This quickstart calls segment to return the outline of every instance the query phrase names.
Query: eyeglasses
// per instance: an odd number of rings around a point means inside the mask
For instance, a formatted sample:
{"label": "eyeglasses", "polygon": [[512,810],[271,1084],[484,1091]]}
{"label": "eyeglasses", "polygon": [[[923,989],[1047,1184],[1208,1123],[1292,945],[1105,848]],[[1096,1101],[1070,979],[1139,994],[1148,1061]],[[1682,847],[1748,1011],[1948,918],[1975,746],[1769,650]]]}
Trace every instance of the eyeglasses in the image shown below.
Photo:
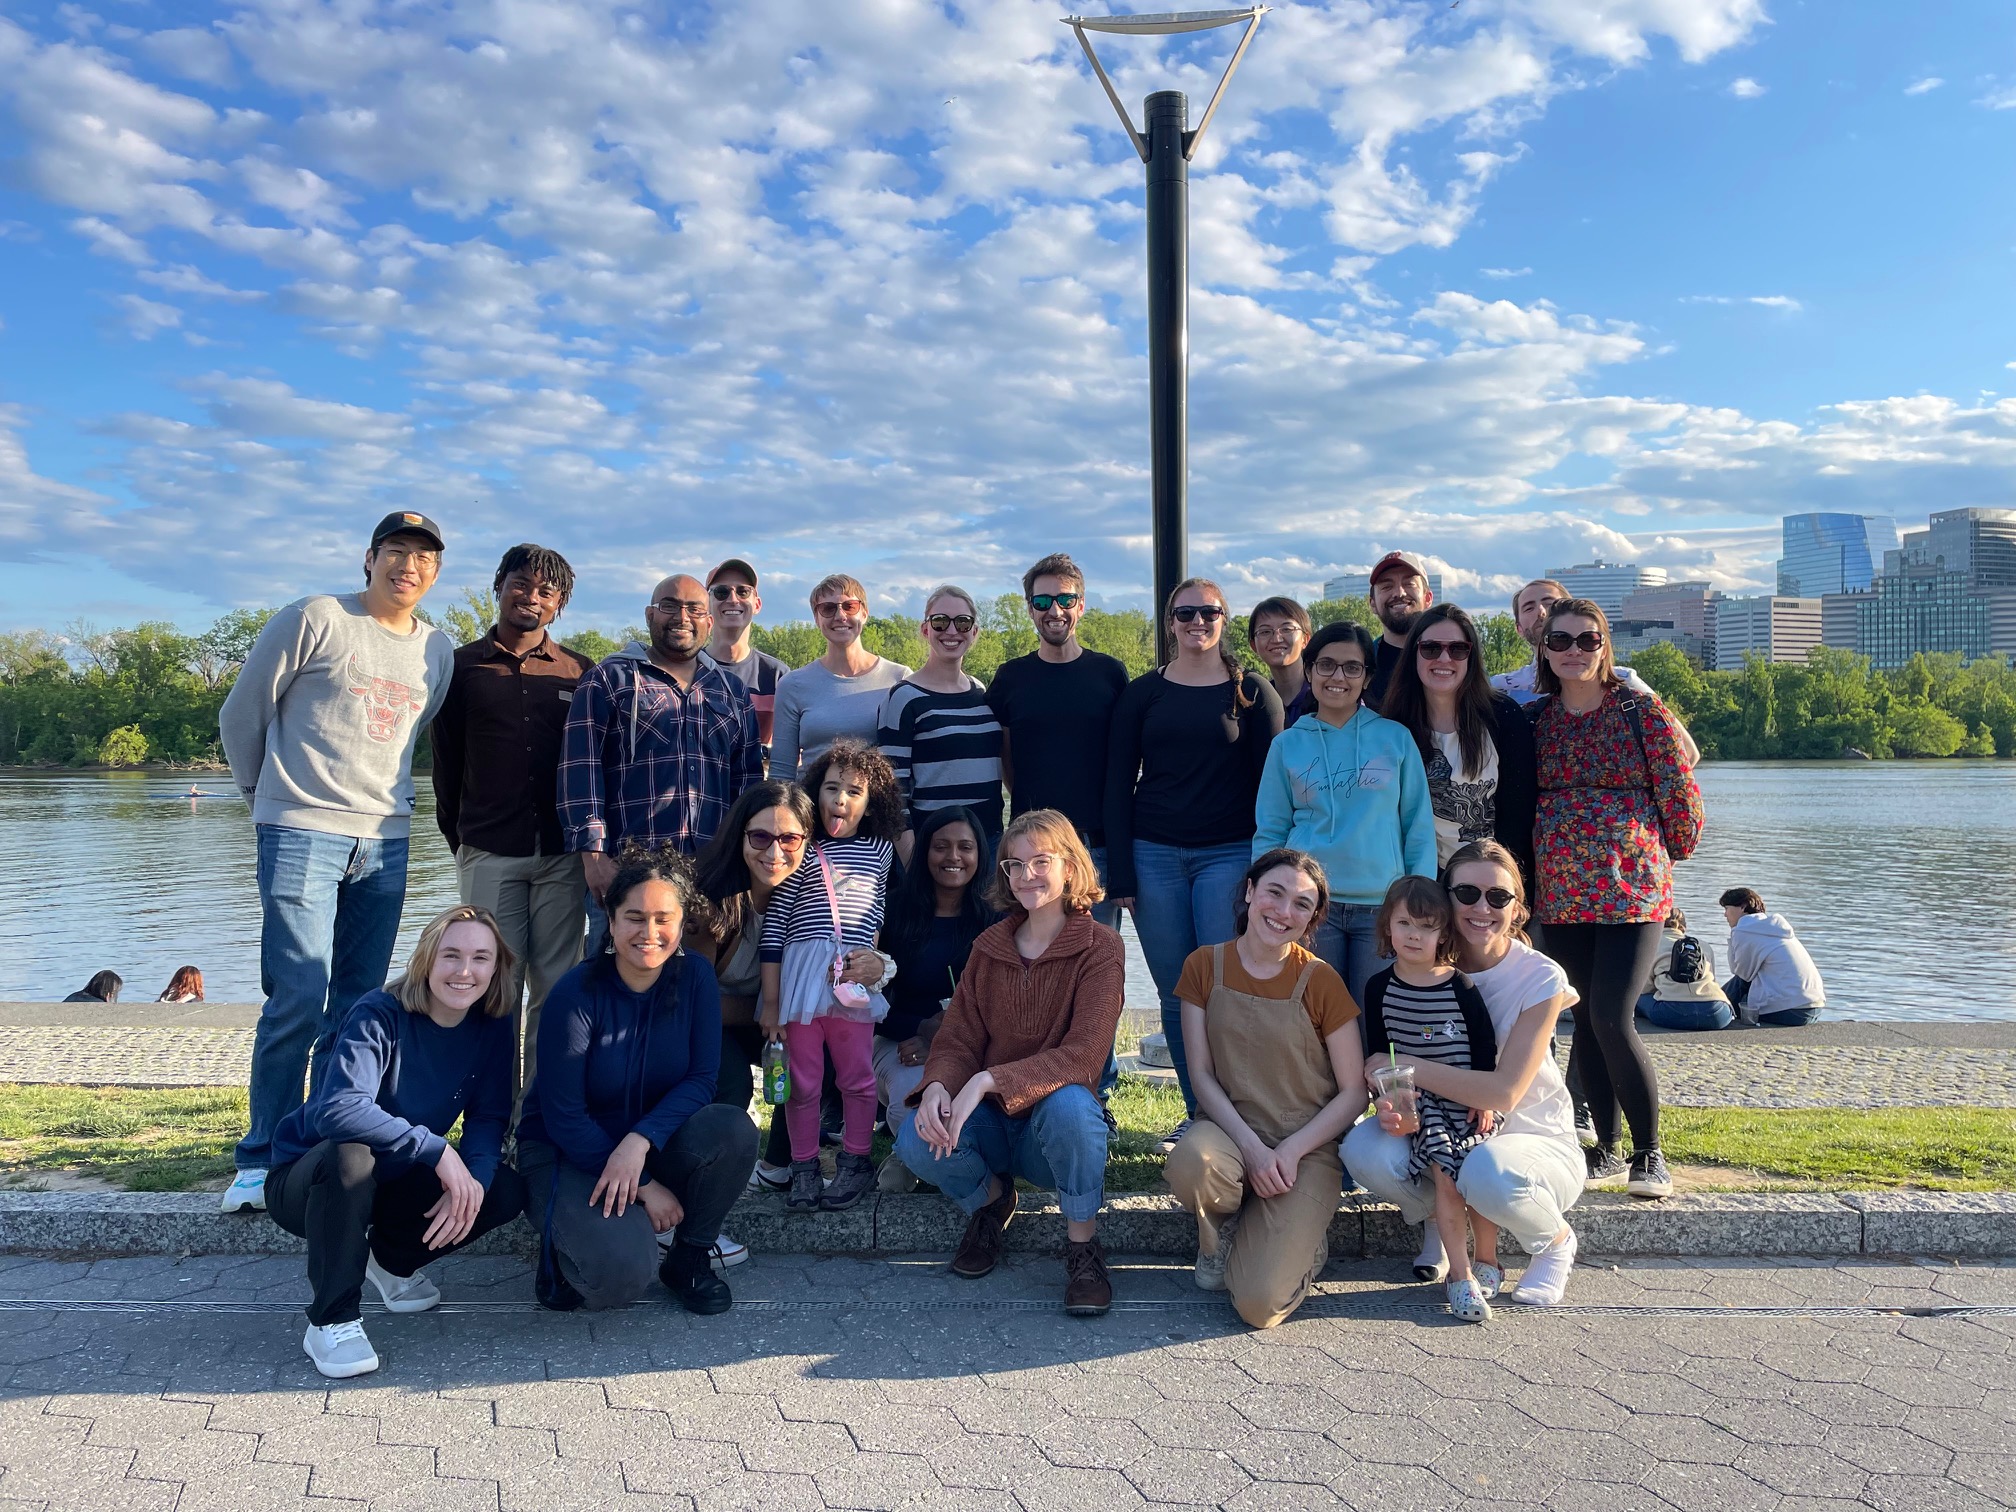
{"label": "eyeglasses", "polygon": [[1255,642],[1280,638],[1294,639],[1301,635],[1301,627],[1294,620],[1284,620],[1254,628],[1249,638]]}
{"label": "eyeglasses", "polygon": [[1455,884],[1448,889],[1458,903],[1468,906],[1474,905],[1482,898],[1494,912],[1506,910],[1517,901],[1517,895],[1512,891],[1502,887],[1480,888],[1473,884]]}
{"label": "eyeglasses", "polygon": [[1367,664],[1361,660],[1340,661],[1327,657],[1322,657],[1315,661],[1311,669],[1315,676],[1324,678],[1337,677],[1355,678],[1364,676],[1367,670]]}
{"label": "eyeglasses", "polygon": [[787,855],[796,853],[806,842],[807,836],[802,833],[783,833],[751,828],[744,831],[744,842],[746,846],[760,853],[775,847]]}
{"label": "eyeglasses", "polygon": [[721,603],[726,603],[732,599],[744,601],[753,601],[756,592],[752,586],[743,584],[717,584],[709,590],[714,600]]}
{"label": "eyeglasses", "polygon": [[1468,640],[1444,641],[1424,640],[1417,642],[1417,652],[1423,659],[1433,661],[1446,657],[1455,662],[1465,662],[1470,659],[1472,648]]}
{"label": "eyeglasses", "polygon": [[1227,610],[1222,606],[1216,605],[1186,606],[1175,606],[1171,611],[1172,618],[1181,623],[1187,624],[1195,620],[1201,620],[1206,624],[1214,623],[1225,617]]}
{"label": "eyeglasses", "polygon": [[1604,644],[1604,635],[1597,631],[1587,631],[1574,636],[1559,630],[1547,634],[1544,639],[1546,649],[1556,652],[1564,652],[1573,647],[1587,653],[1597,652]]}
{"label": "eyeglasses", "polygon": [[1048,877],[1060,858],[1054,854],[1045,853],[1034,856],[1027,861],[1016,859],[1003,860],[1000,864],[1000,869],[1012,881],[1019,880],[1026,876],[1038,880]]}
{"label": "eyeglasses", "polygon": [[1034,609],[1040,612],[1049,611],[1053,606],[1066,611],[1082,602],[1082,593],[1063,592],[1051,594],[1033,594],[1028,597],[1028,604]]}
{"label": "eyeglasses", "polygon": [[938,614],[927,617],[925,623],[932,631],[941,633],[949,629],[964,633],[973,629],[976,623],[975,617],[969,614],[953,615]]}
{"label": "eyeglasses", "polygon": [[840,615],[852,616],[862,613],[867,606],[859,599],[846,598],[819,603],[814,606],[816,614],[821,618],[828,618]]}
{"label": "eyeglasses", "polygon": [[656,600],[651,607],[663,617],[675,620],[684,618],[696,621],[711,619],[713,614],[704,601],[687,601],[670,598]]}
{"label": "eyeglasses", "polygon": [[438,568],[442,554],[436,550],[388,545],[382,545],[374,549],[376,554],[389,566],[410,562],[417,566]]}

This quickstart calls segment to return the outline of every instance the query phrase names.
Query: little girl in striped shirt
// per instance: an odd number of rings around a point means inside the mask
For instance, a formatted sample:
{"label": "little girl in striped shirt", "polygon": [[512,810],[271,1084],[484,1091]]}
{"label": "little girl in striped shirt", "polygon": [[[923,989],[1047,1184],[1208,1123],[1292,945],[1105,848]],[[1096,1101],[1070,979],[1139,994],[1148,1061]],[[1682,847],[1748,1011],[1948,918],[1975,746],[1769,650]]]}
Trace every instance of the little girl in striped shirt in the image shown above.
{"label": "little girl in striped shirt", "polygon": [[[871,1147],[876,1105],[873,1029],[889,1008],[876,986],[884,979],[885,964],[874,952],[889,892],[895,840],[905,828],[904,808],[893,771],[879,752],[856,741],[837,740],[806,772],[804,785],[814,802],[819,829],[808,855],[773,894],[760,937],[760,1022],[768,1035],[784,1044],[792,1088],[784,1110],[792,1157],[789,1207],[851,1208],[874,1183]],[[821,1193],[819,1109],[826,1057],[830,1056],[843,1104],[843,1140],[833,1183]]]}
{"label": "little girl in striped shirt", "polygon": [[[1423,876],[1404,876],[1392,884],[1377,916],[1377,950],[1395,961],[1368,981],[1364,1008],[1368,1071],[1390,1055],[1406,1055],[1448,1066],[1488,1072],[1495,1069],[1496,1035],[1480,990],[1454,966],[1459,949],[1453,905],[1441,883]],[[1467,1153],[1492,1132],[1497,1115],[1490,1110],[1473,1110],[1445,1096],[1417,1088],[1418,1126],[1411,1132],[1410,1178],[1432,1172],[1436,1195],[1435,1223],[1450,1265],[1446,1289],[1450,1313],[1467,1322],[1486,1322],[1491,1317],[1490,1301],[1504,1281],[1497,1259],[1497,1227],[1467,1207],[1455,1183]],[[1475,1232],[1475,1261],[1470,1256],[1471,1232]]]}

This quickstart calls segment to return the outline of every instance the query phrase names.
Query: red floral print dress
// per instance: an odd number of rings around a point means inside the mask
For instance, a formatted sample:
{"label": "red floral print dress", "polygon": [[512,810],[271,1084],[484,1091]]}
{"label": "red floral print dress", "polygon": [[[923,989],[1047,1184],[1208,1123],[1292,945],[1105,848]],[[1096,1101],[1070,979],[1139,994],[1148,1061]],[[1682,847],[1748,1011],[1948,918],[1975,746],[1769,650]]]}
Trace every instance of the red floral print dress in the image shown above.
{"label": "red floral print dress", "polygon": [[1615,685],[1598,708],[1582,716],[1567,712],[1556,697],[1543,701],[1534,717],[1539,794],[1535,833],[1537,893],[1534,914],[1541,924],[1599,923],[1620,924],[1665,920],[1672,908],[1672,861],[1692,855],[1704,822],[1699,787],[1682,754],[1673,717],[1660,700]]}

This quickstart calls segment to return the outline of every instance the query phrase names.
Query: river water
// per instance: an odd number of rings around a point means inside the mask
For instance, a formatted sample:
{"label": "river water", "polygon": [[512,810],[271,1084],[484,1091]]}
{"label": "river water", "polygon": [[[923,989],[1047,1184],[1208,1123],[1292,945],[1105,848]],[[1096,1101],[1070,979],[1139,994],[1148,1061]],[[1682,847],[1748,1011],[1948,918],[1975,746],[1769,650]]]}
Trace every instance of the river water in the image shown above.
{"label": "river water", "polygon": [[[1714,898],[1728,886],[1753,886],[1791,919],[1821,967],[1834,1013],[1869,1019],[2016,1018],[2016,912],[2002,890],[2016,884],[2016,762],[1715,763],[1699,771],[1709,819],[1700,853],[1678,869],[1678,901],[1727,974],[1727,932]],[[52,1000],[78,988],[95,971],[109,966],[127,979],[127,1001],[150,1001],[184,961],[201,966],[211,1002],[260,1000],[254,833],[244,806],[233,797],[189,800],[187,776],[0,773],[0,910],[7,941],[0,953],[0,1000]],[[456,899],[453,865],[431,818],[431,795],[422,781],[400,960],[422,921]],[[1151,1008],[1157,999],[1129,929],[1129,1006]],[[230,790],[221,774],[196,784],[214,793]]]}

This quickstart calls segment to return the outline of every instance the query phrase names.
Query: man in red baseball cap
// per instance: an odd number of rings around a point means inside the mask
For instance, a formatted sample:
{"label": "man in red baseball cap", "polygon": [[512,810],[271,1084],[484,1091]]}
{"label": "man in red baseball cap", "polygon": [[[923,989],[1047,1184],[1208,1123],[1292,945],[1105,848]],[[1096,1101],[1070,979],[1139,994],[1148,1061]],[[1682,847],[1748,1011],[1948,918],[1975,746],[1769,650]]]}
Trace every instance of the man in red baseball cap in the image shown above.
{"label": "man in red baseball cap", "polygon": [[1391,674],[1399,660],[1409,632],[1417,616],[1433,602],[1425,564],[1417,555],[1399,550],[1389,552],[1377,562],[1370,573],[1368,595],[1374,612],[1383,627],[1383,634],[1375,644],[1375,665],[1364,699],[1365,706],[1376,712],[1382,703]]}

